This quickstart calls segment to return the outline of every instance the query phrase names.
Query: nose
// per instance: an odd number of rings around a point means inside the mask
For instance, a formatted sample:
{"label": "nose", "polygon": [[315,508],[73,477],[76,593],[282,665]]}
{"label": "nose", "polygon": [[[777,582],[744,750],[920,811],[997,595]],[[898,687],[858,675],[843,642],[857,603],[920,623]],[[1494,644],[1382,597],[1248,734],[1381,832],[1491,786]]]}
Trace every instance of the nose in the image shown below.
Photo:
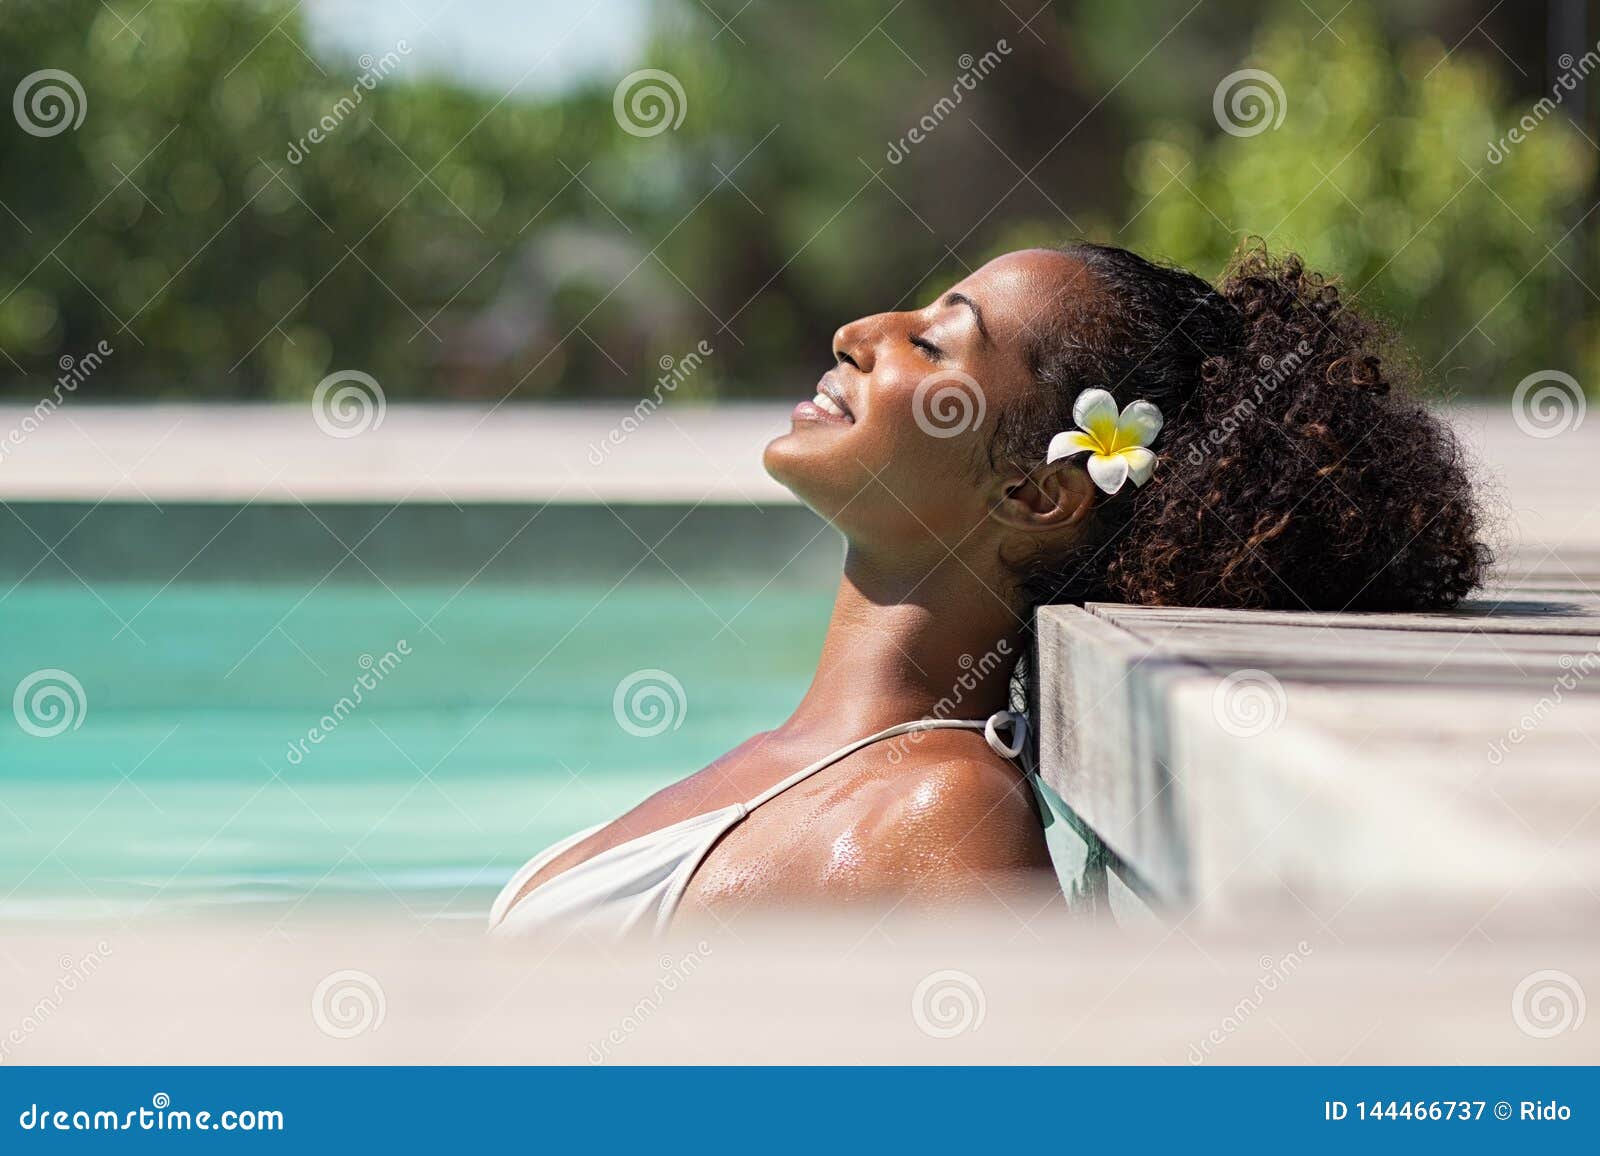
{"label": "nose", "polygon": [[853,321],[839,328],[833,336],[832,347],[836,361],[848,362],[864,373],[870,373],[875,359],[875,347],[882,334],[881,314]]}

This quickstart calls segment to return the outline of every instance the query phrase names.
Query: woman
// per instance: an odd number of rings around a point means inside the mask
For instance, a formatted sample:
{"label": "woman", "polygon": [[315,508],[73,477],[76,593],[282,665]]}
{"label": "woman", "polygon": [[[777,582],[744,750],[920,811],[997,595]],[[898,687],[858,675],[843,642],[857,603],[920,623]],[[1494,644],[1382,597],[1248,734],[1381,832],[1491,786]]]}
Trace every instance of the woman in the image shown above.
{"label": "woman", "polygon": [[1297,260],[1245,250],[1218,287],[1118,248],[1084,244],[1002,255],[920,310],[870,316],[843,326],[832,339],[836,363],[765,454],[766,470],[844,534],[849,550],[815,680],[791,717],[610,823],[577,834],[533,860],[505,887],[491,918],[497,934],[515,937],[574,922],[605,933],[664,928],[676,912],[705,911],[722,919],[753,904],[857,901],[933,903],[985,897],[1049,877],[1049,860],[1028,780],[1011,760],[1024,747],[1025,720],[1007,713],[1015,658],[1025,654],[1033,610],[1044,603],[1098,600],[1186,606],[1415,610],[1450,606],[1478,584],[1488,562],[1461,453],[1447,426],[1392,389],[1378,329]]}

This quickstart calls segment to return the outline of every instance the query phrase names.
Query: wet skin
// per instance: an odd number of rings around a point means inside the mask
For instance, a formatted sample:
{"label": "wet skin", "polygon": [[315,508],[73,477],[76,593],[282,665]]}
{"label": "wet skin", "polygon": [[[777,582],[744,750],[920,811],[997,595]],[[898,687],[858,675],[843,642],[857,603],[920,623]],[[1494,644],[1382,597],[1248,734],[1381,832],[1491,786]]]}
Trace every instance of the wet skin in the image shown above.
{"label": "wet skin", "polygon": [[[797,405],[791,430],[765,448],[767,472],[840,530],[848,542],[845,567],[814,681],[792,716],[773,730],[751,737],[697,773],[663,790],[553,860],[523,888],[522,894],[601,851],[707,811],[747,800],[839,747],[894,724],[930,716],[981,719],[1007,706],[1007,674],[1022,650],[1026,608],[1012,592],[1006,557],[1077,534],[1094,492],[1080,464],[990,466],[987,452],[998,412],[1036,386],[1024,350],[1044,314],[1092,290],[1077,260],[1051,250],[1026,250],[991,261],[920,310],[872,315],[847,324],[833,335],[834,366],[817,385],[823,400]],[[685,916],[707,908],[721,920],[757,904],[853,902],[937,904],[1048,884],[1050,865],[1031,792],[1015,765],[990,749],[981,732],[945,730],[869,745],[766,803],[728,833],[697,869],[681,908]],[[965,393],[970,416],[981,391],[982,421],[963,420],[956,393],[937,401],[939,388]]]}

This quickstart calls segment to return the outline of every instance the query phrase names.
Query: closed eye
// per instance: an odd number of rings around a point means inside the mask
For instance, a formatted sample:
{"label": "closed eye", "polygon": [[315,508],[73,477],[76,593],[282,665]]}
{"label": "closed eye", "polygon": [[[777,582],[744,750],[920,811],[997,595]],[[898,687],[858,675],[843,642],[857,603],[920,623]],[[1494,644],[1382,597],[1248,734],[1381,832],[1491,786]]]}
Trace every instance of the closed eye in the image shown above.
{"label": "closed eye", "polygon": [[936,362],[943,360],[945,355],[940,348],[923,338],[914,336],[910,338],[910,344],[919,349],[930,360]]}

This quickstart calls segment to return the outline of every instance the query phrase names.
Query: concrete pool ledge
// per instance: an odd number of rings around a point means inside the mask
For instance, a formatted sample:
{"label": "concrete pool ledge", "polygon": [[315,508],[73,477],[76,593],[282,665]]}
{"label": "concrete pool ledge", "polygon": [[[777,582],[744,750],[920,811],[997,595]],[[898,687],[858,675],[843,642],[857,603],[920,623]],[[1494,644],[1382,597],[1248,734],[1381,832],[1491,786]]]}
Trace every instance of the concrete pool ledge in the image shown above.
{"label": "concrete pool ledge", "polygon": [[789,406],[771,404],[669,405],[640,418],[632,405],[392,405],[356,436],[332,436],[309,404],[94,405],[73,400],[39,419],[31,406],[0,406],[0,581],[374,581],[564,581],[608,585],[632,578],[697,581],[703,578],[832,584],[838,569],[838,536],[761,470],[762,447],[788,425]]}
{"label": "concrete pool ledge", "polygon": [[67,502],[541,503],[594,504],[606,502],[792,505],[795,499],[761,470],[761,448],[788,427],[789,405],[772,403],[670,404],[640,417],[630,404],[391,404],[350,436],[335,436],[309,404],[191,404],[99,405],[70,402],[38,420],[31,405],[0,404],[0,500]]}
{"label": "concrete pool ledge", "polygon": [[[672,399],[642,416],[632,403],[389,404],[353,436],[332,436],[309,401],[299,403],[103,404],[72,398],[42,416],[27,402],[0,403],[0,502],[114,503],[449,504],[516,503],[791,506],[795,498],[765,475],[761,461],[764,444],[789,427],[790,401],[699,404]],[[1494,523],[1519,547],[1600,550],[1600,503],[1580,480],[1600,453],[1600,421],[1546,437],[1531,436],[1503,406],[1459,406],[1442,411],[1459,432],[1491,503]]]}
{"label": "concrete pool ledge", "polygon": [[1461,912],[1463,934],[1489,913],[1600,923],[1600,593],[1600,566],[1591,558],[1547,559],[1529,579],[1561,580],[1570,590],[1499,586],[1450,614],[1406,615],[1238,612],[1101,605],[1044,608],[1039,614],[1041,771],[1077,819],[1085,867],[1080,889],[1122,921],[1194,913],[1215,921],[1310,913],[1327,927],[1358,912],[1423,905]]}

